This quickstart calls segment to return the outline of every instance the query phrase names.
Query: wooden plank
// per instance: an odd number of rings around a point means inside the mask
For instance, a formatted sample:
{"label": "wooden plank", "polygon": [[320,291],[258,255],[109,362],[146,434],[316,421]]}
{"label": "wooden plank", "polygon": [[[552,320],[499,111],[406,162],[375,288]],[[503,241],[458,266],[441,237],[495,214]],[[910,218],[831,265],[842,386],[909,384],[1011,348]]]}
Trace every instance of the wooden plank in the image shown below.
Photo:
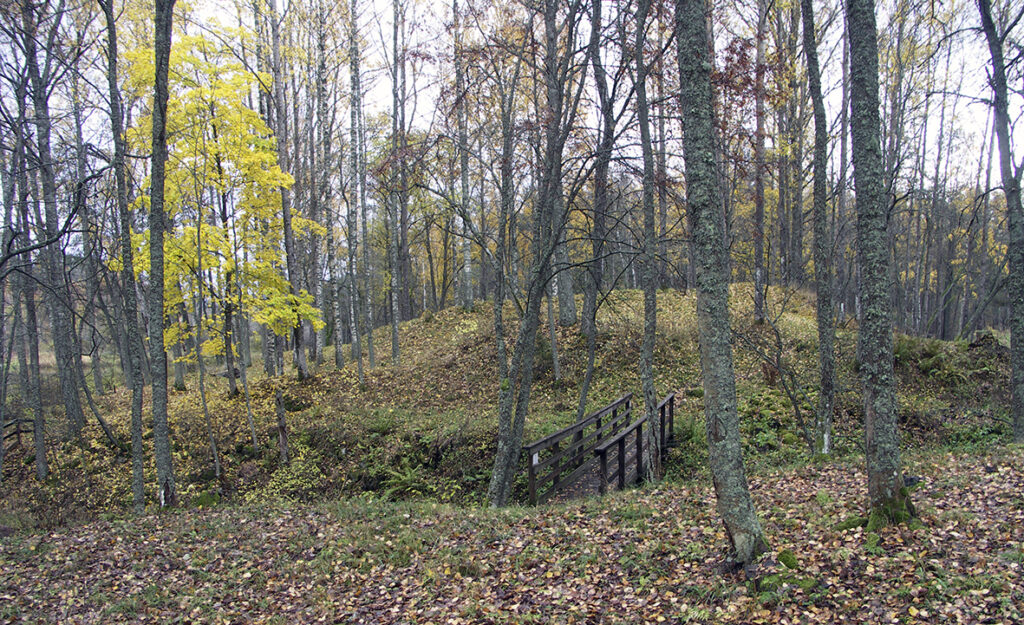
{"label": "wooden plank", "polygon": [[576,468],[573,472],[569,474],[560,481],[555,483],[540,495],[539,499],[539,503],[544,503],[549,499],[557,492],[574,483],[583,475],[594,468],[596,462],[591,457],[591,461]]}
{"label": "wooden plank", "polygon": [[636,459],[636,453],[627,454],[627,457],[624,464],[626,468],[624,483],[628,485],[639,483],[637,478],[638,474],[636,467],[640,466]]}
{"label": "wooden plank", "polygon": [[626,454],[625,437],[623,437],[618,439],[617,443],[618,453],[617,471],[618,485],[618,489],[620,490],[624,488],[624,484],[626,469]]}
{"label": "wooden plank", "polygon": [[531,505],[536,505],[537,501],[537,477],[534,463],[536,458],[531,456],[528,468],[529,499]]}
{"label": "wooden plank", "polygon": [[675,442],[674,413],[675,401],[675,393],[672,393],[670,397],[668,423],[669,421],[669,432],[668,437],[670,444]]}

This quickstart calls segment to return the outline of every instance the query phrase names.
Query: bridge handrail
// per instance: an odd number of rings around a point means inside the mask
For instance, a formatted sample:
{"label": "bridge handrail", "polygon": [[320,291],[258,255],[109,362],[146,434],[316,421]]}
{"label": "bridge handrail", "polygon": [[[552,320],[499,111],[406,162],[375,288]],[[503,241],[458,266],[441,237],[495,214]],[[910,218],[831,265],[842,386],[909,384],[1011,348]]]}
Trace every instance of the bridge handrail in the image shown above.
{"label": "bridge handrail", "polygon": [[[567,456],[570,452],[574,452],[574,456],[583,456],[591,452],[601,439],[601,434],[610,429],[615,429],[626,417],[631,416],[631,408],[610,419],[590,433],[578,440],[574,440],[572,445],[553,454],[544,460],[538,462],[533,465],[536,471],[540,471],[544,469]],[[582,449],[580,449],[593,441],[596,441],[595,445]]]}
{"label": "bridge handrail", "polygon": [[[571,425],[522,447],[528,468],[529,501],[532,505],[542,502],[590,471],[595,461],[600,461],[600,492],[605,493],[608,483],[614,480],[619,488],[624,488],[626,482],[642,478],[642,463],[644,446],[643,425],[648,420],[646,414],[632,421],[632,393],[628,393]],[[670,392],[656,406],[657,421],[662,451],[666,450],[674,438],[674,424],[675,392]],[[626,439],[635,432],[636,450],[628,459],[630,467],[635,460],[637,470],[627,469]],[[609,453],[614,447],[618,450],[617,467],[612,476],[608,475],[608,461],[614,457]]]}
{"label": "bridge handrail", "polygon": [[590,424],[624,404],[628,404],[632,400],[633,394],[630,392],[620,397],[620,398],[598,410],[584,417],[575,423],[562,429],[557,431],[523,447],[524,451],[531,455],[536,451],[547,447],[554,443],[574,434]]}
{"label": "bridge handrail", "polygon": [[[636,464],[634,479],[639,481],[643,473],[642,465],[644,445],[643,426],[648,420],[648,415],[644,414],[618,433],[595,447],[594,453],[599,462],[600,468],[599,492],[605,494],[609,482],[615,481],[619,489],[625,488],[627,481],[626,439],[631,433],[636,433],[636,450],[632,459]],[[659,433],[660,449],[663,453],[674,439],[674,415],[675,393],[671,392],[656,407],[657,420]],[[608,453],[614,446],[618,451],[615,471],[612,476],[608,476]],[[668,439],[666,435],[666,426],[668,430]]]}

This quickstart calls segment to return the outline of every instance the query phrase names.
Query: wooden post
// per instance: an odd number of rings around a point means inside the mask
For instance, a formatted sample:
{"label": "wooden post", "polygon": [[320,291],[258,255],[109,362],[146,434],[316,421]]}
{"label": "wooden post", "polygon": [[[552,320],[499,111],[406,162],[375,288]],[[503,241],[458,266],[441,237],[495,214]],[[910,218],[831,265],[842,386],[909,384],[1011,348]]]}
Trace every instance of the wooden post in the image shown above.
{"label": "wooden post", "polygon": [[602,495],[606,494],[607,490],[608,477],[607,474],[607,451],[602,449],[599,453],[600,474],[599,487],[599,493]]}
{"label": "wooden post", "polygon": [[[637,454],[636,459],[637,473],[636,482],[640,483],[642,477],[643,465],[643,422],[641,422],[636,430],[637,438]],[[654,426],[648,422],[649,428]]]}
{"label": "wooden post", "polygon": [[[552,486],[556,485],[560,478],[560,476],[562,461],[558,460],[552,464]],[[554,456],[558,454],[560,449],[560,445],[557,441],[551,446],[552,450],[551,455]]]}
{"label": "wooden post", "polygon": [[674,411],[675,395],[674,393],[670,395],[668,410],[669,414],[669,432],[668,434],[670,442],[673,444],[675,443],[675,439],[674,416]]}
{"label": "wooden post", "polygon": [[528,469],[529,501],[531,505],[537,505],[537,500],[536,475],[536,471],[535,467],[538,462],[538,457],[536,453],[531,453],[529,458]]}
{"label": "wooden post", "polygon": [[618,452],[618,475],[617,479],[618,489],[621,490],[625,488],[625,434],[617,440]]}
{"label": "wooden post", "polygon": [[659,435],[658,442],[659,440],[660,451],[667,449],[667,444],[665,428],[666,424],[666,404],[662,404],[659,410],[659,421],[658,425],[659,429]]}
{"label": "wooden post", "polygon": [[571,460],[573,468],[578,468],[583,462],[583,458],[580,454],[582,447],[580,443],[583,437],[583,427],[574,435],[574,442]]}

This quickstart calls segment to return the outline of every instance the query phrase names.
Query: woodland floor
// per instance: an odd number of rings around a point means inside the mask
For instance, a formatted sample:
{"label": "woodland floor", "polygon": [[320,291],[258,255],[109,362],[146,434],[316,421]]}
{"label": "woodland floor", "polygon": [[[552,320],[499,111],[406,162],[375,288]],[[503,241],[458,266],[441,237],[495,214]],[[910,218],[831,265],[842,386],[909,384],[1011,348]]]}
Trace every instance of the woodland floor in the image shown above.
{"label": "woodland floor", "polygon": [[[255,366],[250,379],[258,445],[250,445],[243,398],[227,398],[224,378],[212,379],[207,395],[224,471],[218,480],[210,469],[207,433],[192,377],[187,391],[172,392],[171,415],[181,508],[159,513],[151,489],[147,516],[132,517],[129,460],[111,451],[92,424],[81,442],[63,441],[59,406],[49,406],[50,478],[35,482],[31,448],[17,445],[4,458],[0,504],[0,623],[474,623],[1024,623],[1024,448],[1002,444],[1009,438],[1008,360],[1004,337],[989,333],[950,343],[898,335],[895,342],[905,472],[923,478],[912,492],[921,522],[874,532],[836,527],[864,512],[861,399],[854,362],[856,327],[839,328],[835,459],[821,464],[809,456],[803,427],[816,402],[816,329],[811,298],[807,293],[772,291],[785,379],[799,390],[795,401],[763,362],[774,346],[769,328],[751,323],[748,289],[740,284],[733,291],[738,407],[751,488],[772,550],[750,572],[723,570],[727,545],[707,473],[693,293],[659,292],[656,388],[677,390],[677,446],[665,457],[666,482],[606,496],[535,508],[483,509],[494,449],[493,407],[497,375],[492,316],[486,304],[473,311],[450,309],[402,324],[403,366],[377,365],[361,384],[352,364],[338,371],[326,365],[309,381],[263,379]],[[602,306],[591,411],[635,388],[642,300],[637,292],[616,292]],[[531,441],[572,422],[586,359],[585,342],[575,328],[559,328],[561,380],[553,379],[551,349],[542,342],[525,438]],[[128,440],[128,393],[122,388],[96,398],[120,440]],[[274,389],[283,387],[293,458],[282,465],[276,447]],[[517,501],[525,499],[525,477],[516,481]],[[147,486],[156,483],[152,461],[146,464]],[[387,345],[384,327],[377,335],[379,352]]]}
{"label": "woodland floor", "polygon": [[[494,511],[418,503],[385,503],[355,499],[315,506],[227,507],[88,524],[49,533],[15,534],[0,543],[0,620],[7,622],[111,623],[115,622],[318,623],[685,623],[1022,623],[1024,612],[1024,449],[1000,446],[983,455],[924,452],[907,458],[908,473],[924,478],[913,492],[922,523],[915,530],[901,525],[870,534],[859,528],[838,531],[835,525],[862,511],[864,475],[858,464],[814,464],[752,477],[752,490],[772,548],[749,581],[743,572],[722,571],[727,539],[715,513],[713,494],[705,482],[664,484],[547,508]],[[790,570],[778,561],[789,549],[798,566]]]}

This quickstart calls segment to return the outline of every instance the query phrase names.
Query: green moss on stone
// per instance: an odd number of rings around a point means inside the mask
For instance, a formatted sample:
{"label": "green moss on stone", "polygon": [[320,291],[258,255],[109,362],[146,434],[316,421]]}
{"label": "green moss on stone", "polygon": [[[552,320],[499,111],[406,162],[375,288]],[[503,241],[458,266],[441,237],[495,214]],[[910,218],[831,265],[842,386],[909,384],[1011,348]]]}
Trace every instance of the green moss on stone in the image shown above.
{"label": "green moss on stone", "polygon": [[795,555],[790,549],[784,549],[779,552],[777,557],[780,563],[789,569],[794,570],[799,569],[799,564]]}

